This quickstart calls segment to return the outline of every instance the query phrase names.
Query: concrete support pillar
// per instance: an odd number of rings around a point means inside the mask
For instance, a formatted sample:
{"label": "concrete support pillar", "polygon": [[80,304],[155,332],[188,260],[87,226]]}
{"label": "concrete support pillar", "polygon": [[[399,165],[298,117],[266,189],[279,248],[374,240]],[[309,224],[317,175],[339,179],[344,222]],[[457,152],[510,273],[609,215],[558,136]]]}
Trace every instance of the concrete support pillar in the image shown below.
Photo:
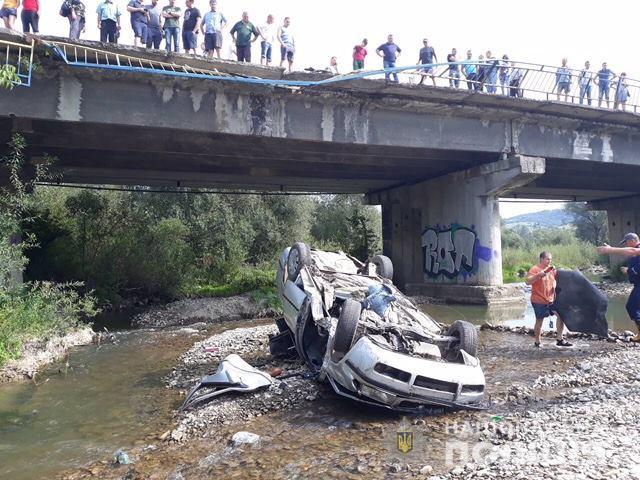
{"label": "concrete support pillar", "polygon": [[[617,246],[627,232],[634,232],[640,234],[640,195],[636,196],[590,202],[589,207],[595,210],[605,210],[607,213],[609,235],[608,233],[609,243],[614,246]],[[611,263],[614,267],[624,262],[626,258],[611,255]]]}
{"label": "concrete support pillar", "polygon": [[420,293],[450,300],[471,303],[491,303],[491,292],[497,287],[502,288],[502,266],[500,220],[498,198],[513,189],[531,182],[545,172],[545,162],[543,158],[512,156],[502,160],[463,171],[453,173],[417,184],[370,195],[369,203],[382,205],[384,250],[394,263],[394,282],[409,293]]}

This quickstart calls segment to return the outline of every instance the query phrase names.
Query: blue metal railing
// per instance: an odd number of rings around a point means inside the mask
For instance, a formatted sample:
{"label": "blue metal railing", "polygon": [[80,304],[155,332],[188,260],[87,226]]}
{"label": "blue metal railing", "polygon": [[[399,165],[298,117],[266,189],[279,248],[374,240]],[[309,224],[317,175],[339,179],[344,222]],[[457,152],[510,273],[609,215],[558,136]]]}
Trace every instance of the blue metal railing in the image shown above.
{"label": "blue metal railing", "polygon": [[[601,106],[623,109],[637,113],[640,108],[640,81],[626,78],[622,82],[620,76],[615,75],[607,82],[598,84],[598,72],[587,71],[584,82],[580,80],[582,71],[568,68],[569,79],[568,90],[558,94],[558,67],[526,62],[491,60],[404,66],[384,69],[352,72],[319,80],[306,80],[270,79],[228,74],[216,70],[213,64],[210,70],[101,50],[70,43],[46,41],[46,43],[57,57],[71,66],[133,72],[191,78],[200,78],[220,81],[288,87],[314,87],[342,83],[364,78],[380,78],[399,73],[400,83],[416,86],[421,78],[428,85],[466,89],[472,93],[491,94],[548,101],[558,100],[588,106],[598,106],[599,96],[603,96]],[[468,70],[475,70],[477,76],[466,76]]]}
{"label": "blue metal railing", "polygon": [[32,78],[33,68],[34,40],[31,40],[31,44],[23,44],[0,40],[0,63],[5,67],[14,67],[16,78],[11,83],[18,86],[30,87]]}

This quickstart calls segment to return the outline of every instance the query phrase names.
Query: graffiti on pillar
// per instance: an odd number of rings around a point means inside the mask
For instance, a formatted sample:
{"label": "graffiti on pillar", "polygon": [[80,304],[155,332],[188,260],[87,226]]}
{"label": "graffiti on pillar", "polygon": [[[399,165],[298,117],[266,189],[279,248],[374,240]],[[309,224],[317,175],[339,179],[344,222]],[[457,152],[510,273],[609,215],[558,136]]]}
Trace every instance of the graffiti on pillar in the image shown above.
{"label": "graffiti on pillar", "polygon": [[421,243],[424,256],[424,273],[432,277],[444,276],[451,279],[461,275],[466,278],[477,272],[479,261],[489,262],[494,254],[491,249],[481,245],[478,238],[473,225],[469,228],[456,224],[452,224],[448,227],[442,227],[438,225],[434,227],[428,227],[422,234]]}

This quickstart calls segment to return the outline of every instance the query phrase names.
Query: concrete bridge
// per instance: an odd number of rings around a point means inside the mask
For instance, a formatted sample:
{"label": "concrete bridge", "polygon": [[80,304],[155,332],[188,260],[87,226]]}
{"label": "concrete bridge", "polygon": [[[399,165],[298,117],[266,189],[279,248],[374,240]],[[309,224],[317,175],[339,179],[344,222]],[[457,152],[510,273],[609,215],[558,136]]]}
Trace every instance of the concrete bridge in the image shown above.
{"label": "concrete bridge", "polygon": [[[278,191],[301,191],[367,194],[368,203],[382,206],[384,251],[395,261],[397,283],[408,290],[469,301],[491,301],[492,292],[502,285],[499,197],[547,198],[586,201],[609,212],[612,239],[640,227],[640,115],[548,101],[538,101],[443,88],[421,88],[363,79],[319,87],[298,87],[244,83],[214,77],[219,73],[235,78],[256,77],[278,80],[285,74],[279,69],[139,51],[132,48],[81,42],[78,48],[161,62],[172,62],[194,69],[216,70],[211,79],[103,68],[77,68],[55,58],[47,46],[38,43],[34,51],[39,65],[29,88],[18,87],[10,92],[0,92],[0,145],[4,145],[15,130],[27,137],[29,158],[35,162],[45,153],[59,157],[56,168],[65,183],[232,188]],[[288,74],[286,79],[318,79],[322,74]]]}

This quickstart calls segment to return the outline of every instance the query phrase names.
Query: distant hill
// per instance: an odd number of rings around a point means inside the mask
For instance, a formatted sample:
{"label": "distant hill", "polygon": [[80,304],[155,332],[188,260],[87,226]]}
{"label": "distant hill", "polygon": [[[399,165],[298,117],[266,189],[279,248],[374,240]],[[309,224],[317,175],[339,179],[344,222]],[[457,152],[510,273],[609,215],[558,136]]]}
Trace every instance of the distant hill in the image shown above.
{"label": "distant hill", "polygon": [[549,228],[568,226],[573,223],[574,217],[563,209],[557,209],[555,210],[548,210],[518,215],[504,220],[505,225],[510,227],[519,226],[535,226]]}

